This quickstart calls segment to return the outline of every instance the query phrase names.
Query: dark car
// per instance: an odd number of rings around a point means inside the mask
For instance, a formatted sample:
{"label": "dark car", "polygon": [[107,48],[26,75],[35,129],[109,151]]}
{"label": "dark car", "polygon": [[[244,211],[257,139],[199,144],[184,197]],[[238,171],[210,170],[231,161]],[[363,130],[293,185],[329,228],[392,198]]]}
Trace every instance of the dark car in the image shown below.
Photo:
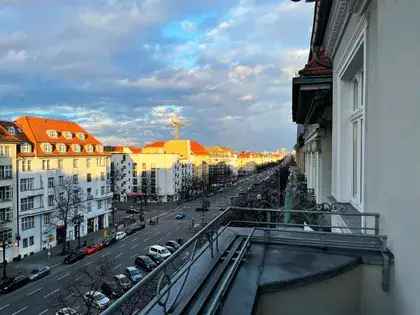
{"label": "dark car", "polygon": [[145,228],[145,223],[141,222],[141,223],[130,225],[125,231],[127,235],[130,235],[140,230]]}
{"label": "dark car", "polygon": [[135,261],[135,265],[139,267],[148,272],[152,271],[153,269],[157,267],[157,264],[152,258],[148,256],[143,255],[141,256],[136,257]]}
{"label": "dark car", "polygon": [[103,245],[106,247],[110,246],[117,242],[116,236],[114,232],[113,234],[110,235],[103,240]]}
{"label": "dark car", "polygon": [[116,283],[125,291],[129,290],[132,286],[132,284],[130,280],[126,275],[122,274],[117,274],[119,275],[114,275],[114,277],[113,277]]}
{"label": "dark car", "polygon": [[159,256],[153,256],[149,254],[147,254],[147,257],[151,258],[154,262],[158,265],[164,261],[165,259]]}
{"label": "dark car", "polygon": [[208,208],[198,207],[195,209],[195,211],[200,212],[210,211],[209,210]]}
{"label": "dark car", "polygon": [[81,251],[76,251],[71,253],[65,257],[64,262],[66,264],[72,264],[84,258],[85,257],[85,253]]}
{"label": "dark car", "polygon": [[140,281],[143,277],[142,273],[135,267],[133,266],[128,266],[130,267],[126,267],[126,273],[129,279],[134,283],[136,283]]}
{"label": "dark car", "polygon": [[13,291],[25,285],[30,282],[30,280],[28,276],[20,275],[13,278],[12,278],[7,281],[3,282],[0,288],[0,291],[3,293],[8,293]]}
{"label": "dark car", "polygon": [[170,240],[166,242],[165,245],[166,246],[170,246],[176,249],[178,249],[181,245],[177,242],[173,240]]}
{"label": "dark car", "polygon": [[126,212],[128,214],[140,214],[140,211],[135,209],[127,209]]}
{"label": "dark car", "polygon": [[177,213],[175,218],[178,220],[181,220],[185,218],[185,213]]}
{"label": "dark car", "polygon": [[107,296],[108,297],[113,298],[117,298],[123,295],[124,294],[124,290],[114,281],[104,281],[101,286],[101,292]]}
{"label": "dark car", "polygon": [[50,267],[48,266],[44,266],[36,268],[31,271],[31,275],[29,277],[30,280],[33,281],[40,279],[50,274]]}
{"label": "dark car", "polygon": [[175,252],[176,250],[177,249],[169,245],[165,245],[164,247],[168,249],[171,254]]}

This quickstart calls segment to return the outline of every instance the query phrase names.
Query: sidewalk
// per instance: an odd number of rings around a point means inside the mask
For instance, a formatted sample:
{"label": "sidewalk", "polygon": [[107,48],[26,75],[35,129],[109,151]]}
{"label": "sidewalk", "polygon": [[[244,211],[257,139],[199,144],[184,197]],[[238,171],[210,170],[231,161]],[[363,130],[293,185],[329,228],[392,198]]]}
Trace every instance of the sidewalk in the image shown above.
{"label": "sidewalk", "polygon": [[[19,261],[15,262],[9,262],[7,265],[7,275],[10,276],[16,275],[24,273],[29,273],[36,267],[46,265],[53,267],[62,264],[65,256],[62,256],[61,253],[63,244],[60,244],[55,247],[51,248],[51,256],[48,256],[48,250],[44,250],[42,251],[26,257]],[[87,245],[93,244],[100,240],[102,241],[105,230],[101,230],[99,231],[90,233],[86,236],[81,238],[81,245],[83,248],[83,244],[86,240]],[[70,249],[76,249],[78,245],[78,240],[70,241]]]}

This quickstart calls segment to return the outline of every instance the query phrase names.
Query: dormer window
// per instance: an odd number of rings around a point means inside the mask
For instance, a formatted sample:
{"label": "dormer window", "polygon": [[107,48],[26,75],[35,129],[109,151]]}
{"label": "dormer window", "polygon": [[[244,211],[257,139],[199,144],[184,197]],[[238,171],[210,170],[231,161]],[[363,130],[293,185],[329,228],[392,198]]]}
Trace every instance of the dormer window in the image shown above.
{"label": "dormer window", "polygon": [[59,143],[58,145],[57,143],[57,148],[58,152],[63,153],[64,153],[68,150],[65,149],[67,149],[65,144]]}
{"label": "dormer window", "polygon": [[13,126],[9,126],[7,130],[8,130],[9,134],[14,135],[16,134],[16,130]]}
{"label": "dormer window", "polygon": [[76,135],[79,139],[83,141],[84,140],[86,139],[86,135],[83,133],[79,133],[81,132],[77,133]]}
{"label": "dormer window", "polygon": [[78,144],[73,144],[73,151],[77,153],[80,153],[81,151],[81,146]]}
{"label": "dormer window", "polygon": [[42,150],[46,153],[51,153],[53,150],[53,146],[49,143],[44,143],[42,146]]}
{"label": "dormer window", "polygon": [[73,136],[72,132],[68,131],[63,131],[62,134],[65,139],[72,139],[73,137]]}
{"label": "dormer window", "polygon": [[20,149],[22,153],[28,153],[32,152],[32,145],[29,143],[26,142],[20,145]]}
{"label": "dormer window", "polygon": [[86,152],[92,153],[94,150],[94,149],[93,145],[89,144],[90,145],[86,145],[85,150],[86,148]]}
{"label": "dormer window", "polygon": [[103,146],[99,144],[97,145],[96,146],[96,151],[99,152],[103,152]]}
{"label": "dormer window", "polygon": [[58,134],[56,130],[47,130],[47,135],[51,138],[57,138],[58,136]]}

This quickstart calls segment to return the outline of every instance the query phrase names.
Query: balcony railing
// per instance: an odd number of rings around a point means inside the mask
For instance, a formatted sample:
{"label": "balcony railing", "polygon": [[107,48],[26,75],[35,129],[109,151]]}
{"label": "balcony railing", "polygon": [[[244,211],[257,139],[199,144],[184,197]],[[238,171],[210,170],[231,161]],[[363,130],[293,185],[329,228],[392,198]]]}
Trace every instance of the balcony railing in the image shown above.
{"label": "balcony railing", "polygon": [[[167,259],[109,307],[103,314],[147,314],[155,307],[161,307],[161,314],[167,314],[172,313],[178,304],[186,282],[199,280],[190,278],[190,273],[194,265],[203,255],[213,258],[220,257],[225,249],[231,244],[233,231],[238,228],[243,228],[250,231],[246,242],[266,237],[267,233],[272,236],[271,240],[292,245],[310,245],[380,251],[384,250],[386,241],[385,237],[379,235],[379,213],[369,213],[351,214],[338,211],[313,211],[268,209],[231,207],[227,209],[211,221]],[[363,217],[365,222],[372,223],[356,229],[357,234],[334,224],[334,217],[339,216],[353,216],[355,215]]]}

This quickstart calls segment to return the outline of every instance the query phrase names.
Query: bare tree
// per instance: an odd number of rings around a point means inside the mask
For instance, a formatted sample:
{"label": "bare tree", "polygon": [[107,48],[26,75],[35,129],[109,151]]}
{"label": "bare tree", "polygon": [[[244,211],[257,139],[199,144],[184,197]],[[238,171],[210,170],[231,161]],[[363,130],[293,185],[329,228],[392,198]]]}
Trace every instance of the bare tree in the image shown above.
{"label": "bare tree", "polygon": [[69,226],[76,226],[76,237],[78,238],[80,247],[80,226],[83,221],[83,216],[86,209],[86,202],[90,197],[85,198],[80,186],[77,177],[66,176],[54,188],[54,198],[56,209],[54,215],[56,219],[52,221],[57,225],[62,225],[64,228],[64,241],[62,251],[63,256],[67,252],[70,246],[69,240],[67,238],[68,230]]}

